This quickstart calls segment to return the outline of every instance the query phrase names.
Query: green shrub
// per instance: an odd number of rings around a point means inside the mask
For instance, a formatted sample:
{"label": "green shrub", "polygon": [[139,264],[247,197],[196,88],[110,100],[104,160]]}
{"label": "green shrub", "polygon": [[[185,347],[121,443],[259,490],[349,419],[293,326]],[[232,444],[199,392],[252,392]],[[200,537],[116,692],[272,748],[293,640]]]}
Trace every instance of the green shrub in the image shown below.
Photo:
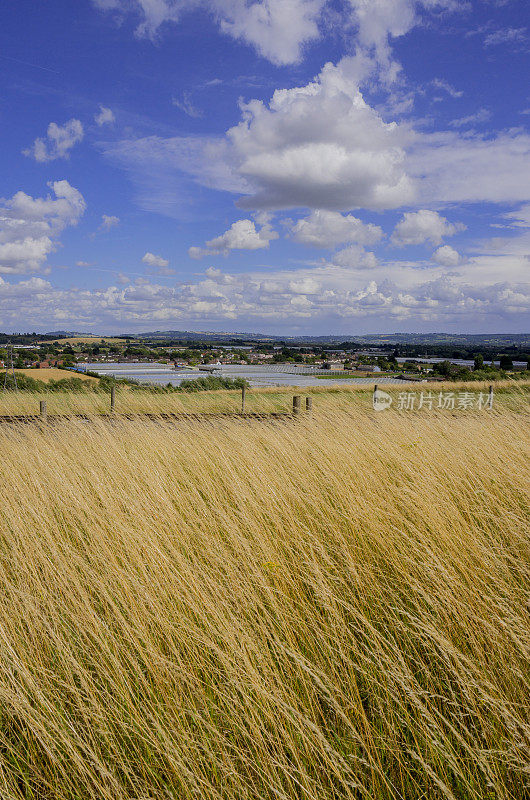
{"label": "green shrub", "polygon": [[219,376],[210,376],[187,380],[181,382],[180,386],[174,388],[181,391],[191,392],[212,390],[225,389],[241,389],[245,386],[248,386],[248,382],[242,378],[235,378],[235,379]]}

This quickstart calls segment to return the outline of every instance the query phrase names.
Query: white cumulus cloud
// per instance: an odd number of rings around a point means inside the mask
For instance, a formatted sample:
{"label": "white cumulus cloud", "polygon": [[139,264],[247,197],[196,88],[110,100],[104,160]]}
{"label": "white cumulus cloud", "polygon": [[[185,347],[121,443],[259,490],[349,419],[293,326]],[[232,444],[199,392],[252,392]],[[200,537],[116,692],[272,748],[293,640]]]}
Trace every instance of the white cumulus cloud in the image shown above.
{"label": "white cumulus cloud", "polygon": [[0,273],[22,274],[41,271],[49,254],[57,250],[59,234],[68,226],[76,225],[87,207],[82,194],[65,180],[61,180],[48,184],[53,193],[44,198],[34,198],[22,191],[17,192],[12,198],[0,201]]}
{"label": "white cumulus cloud", "polygon": [[71,150],[75,145],[83,140],[84,136],[84,132],[82,124],[78,119],[71,119],[62,126],[58,125],[54,122],[49,123],[46,137],[36,139],[31,147],[22,151],[24,155],[32,157],[38,162],[43,163],[62,158],[68,158]]}
{"label": "white cumulus cloud", "polygon": [[169,260],[162,257],[154,254],[150,252],[146,252],[142,258],[142,262],[151,267],[166,268],[169,264]]}
{"label": "white cumulus cloud", "polygon": [[206,242],[206,248],[194,247],[189,248],[189,254],[192,258],[199,259],[205,256],[219,254],[227,255],[231,250],[251,250],[268,249],[271,240],[278,239],[278,233],[271,228],[269,224],[264,224],[258,231],[254,222],[248,218],[236,222],[223,234]]}
{"label": "white cumulus cloud", "polygon": [[345,59],[337,66],[327,64],[315,80],[304,86],[291,89],[276,90],[268,105],[257,99],[242,105],[243,120],[226,134],[230,147],[229,157],[236,163],[238,174],[246,180],[251,188],[250,196],[239,202],[244,207],[275,209],[301,207],[350,210],[359,207],[378,209],[397,207],[411,201],[414,195],[413,187],[405,172],[403,146],[407,140],[407,131],[394,124],[386,124],[379,114],[365,102],[354,76],[349,73],[357,68],[351,60]]}
{"label": "white cumulus cloud", "polygon": [[256,0],[252,3],[245,0],[93,0],[94,4],[103,11],[133,12],[140,18],[136,31],[137,36],[155,39],[162,25],[169,23],[177,24],[184,13],[198,8],[207,9],[224,33],[255,48],[260,55],[279,65],[294,63],[300,60],[303,45],[319,37],[318,21],[326,0]]}
{"label": "white cumulus cloud", "polygon": [[100,230],[104,231],[108,231],[114,227],[120,224],[120,218],[116,216],[103,214],[102,217],[102,221],[99,227]]}
{"label": "white cumulus cloud", "polygon": [[445,245],[438,248],[433,255],[433,261],[441,266],[452,267],[458,266],[461,262],[461,256],[455,249],[448,245]]}
{"label": "white cumulus cloud", "polygon": [[302,208],[350,211],[357,208],[381,209],[412,205],[482,202],[514,204],[528,202],[530,179],[530,135],[519,128],[488,136],[455,130],[432,133],[414,132],[410,125],[384,122],[378,112],[366,104],[352,76],[356,68],[352,59],[343,59],[337,66],[327,65],[313,82],[298,89],[278,90],[268,105],[256,100],[242,106],[243,120],[223,137],[147,137],[105,145],[104,154],[123,167],[141,190],[138,199],[143,208],[174,216],[187,182],[240,195],[239,205],[249,208],[276,209]]}
{"label": "white cumulus cloud", "polygon": [[404,35],[422,20],[422,12],[460,11],[470,7],[466,0],[345,0],[340,6],[331,0],[92,0],[94,5],[103,11],[135,14],[139,21],[136,30],[137,36],[155,39],[165,24],[178,24],[184,13],[199,9],[208,11],[223,32],[254,47],[260,55],[279,65],[295,63],[300,60],[305,45],[320,38],[324,26],[320,25],[321,20],[325,20],[328,12],[341,15],[339,24],[347,30],[353,23],[357,30],[356,43],[360,49],[373,54],[376,60],[385,67],[386,80],[394,80],[400,67],[391,61],[390,39]]}
{"label": "white cumulus cloud", "polygon": [[332,260],[333,264],[343,267],[355,269],[367,269],[374,268],[379,264],[374,253],[365,251],[363,247],[354,243],[348,247],[338,251],[333,255]]}
{"label": "white cumulus cloud", "polygon": [[362,245],[369,245],[374,244],[382,238],[383,232],[380,227],[372,224],[366,224],[356,217],[350,214],[346,215],[336,212],[319,209],[314,211],[308,216],[292,223],[290,229],[292,238],[299,243],[316,247],[332,248],[342,244],[353,242]]}
{"label": "white cumulus cloud", "polygon": [[[280,270],[272,276],[266,271],[231,274],[211,269],[203,276],[185,283],[162,285],[143,280],[125,286],[119,277],[115,284],[101,289],[61,289],[38,277],[12,284],[0,278],[0,326],[15,328],[20,319],[32,319],[35,325],[51,327],[60,326],[130,330],[159,322],[161,327],[196,325],[202,328],[210,323],[270,325],[287,330],[300,323],[309,331],[316,323],[331,330],[343,320],[349,325],[359,321],[369,321],[378,328],[389,322],[404,321],[409,328],[451,324],[480,330],[486,322],[493,322],[503,328],[530,311],[530,285],[522,280],[527,269],[520,258],[518,271],[513,273],[514,281],[484,280],[483,264],[478,269],[483,278],[477,281],[473,264],[464,265],[457,276],[441,275],[439,266],[418,270],[406,264],[395,264],[391,281],[378,266],[368,273],[362,269],[325,264],[319,267]],[[505,273],[503,257],[490,259],[489,271],[493,274]]]}
{"label": "white cumulus cloud", "polygon": [[405,35],[415,26],[422,21],[422,12],[461,11],[469,5],[462,0],[349,0],[354,21],[358,28],[357,41],[361,48],[368,52],[373,52],[375,59],[383,70],[381,77],[386,83],[392,83],[398,76],[401,66],[392,59],[391,40]]}
{"label": "white cumulus cloud", "polygon": [[100,109],[98,113],[94,116],[94,120],[99,127],[108,124],[112,124],[115,120],[115,116],[113,112],[110,108],[100,105],[99,107]]}
{"label": "white cumulus cloud", "polygon": [[214,5],[222,30],[235,38],[240,39],[255,47],[260,54],[274,63],[279,64],[297,63],[300,59],[303,45],[319,37],[318,20],[325,0],[263,0],[249,4],[243,0],[217,0]]}
{"label": "white cumulus cloud", "polygon": [[396,226],[391,238],[392,243],[398,246],[416,245],[430,242],[435,245],[440,245],[444,237],[451,236],[465,228],[461,223],[451,224],[446,218],[434,211],[422,209],[416,212],[406,212]]}

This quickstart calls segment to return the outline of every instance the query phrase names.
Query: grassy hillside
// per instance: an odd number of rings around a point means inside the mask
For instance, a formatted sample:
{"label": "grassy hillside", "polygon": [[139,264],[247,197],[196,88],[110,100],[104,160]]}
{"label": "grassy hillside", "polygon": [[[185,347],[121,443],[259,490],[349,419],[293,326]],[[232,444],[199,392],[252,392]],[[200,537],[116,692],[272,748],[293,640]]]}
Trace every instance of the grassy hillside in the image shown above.
{"label": "grassy hillside", "polygon": [[[265,800],[409,799],[523,800],[529,796],[530,713],[530,561],[528,397],[520,387],[491,412],[372,412],[367,393],[330,389],[314,393],[314,414],[299,421],[255,422],[235,419],[169,424],[145,421],[56,423],[52,426],[0,426],[2,504],[0,510],[0,795],[7,800],[131,800],[185,798]],[[264,392],[259,403],[286,404],[290,396]],[[193,403],[212,404],[215,400],[193,396]]]}
{"label": "grassy hillside", "polygon": [[88,376],[82,373],[72,371],[68,371],[61,369],[51,367],[53,368],[27,369],[20,369],[16,370],[17,374],[22,374],[34,379],[46,382],[52,380],[56,381],[71,378],[79,378],[85,381],[97,382],[98,378]]}

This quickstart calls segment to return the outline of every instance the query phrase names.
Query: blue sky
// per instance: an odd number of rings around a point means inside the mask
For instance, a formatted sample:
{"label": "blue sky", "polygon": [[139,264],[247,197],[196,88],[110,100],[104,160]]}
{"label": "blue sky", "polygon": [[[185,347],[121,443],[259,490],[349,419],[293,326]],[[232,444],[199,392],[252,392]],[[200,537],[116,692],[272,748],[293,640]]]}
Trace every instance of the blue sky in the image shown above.
{"label": "blue sky", "polygon": [[0,121],[2,130],[0,208],[0,330],[73,330],[110,332],[172,329],[354,334],[401,331],[528,332],[530,301],[530,13],[524,0],[142,0],[5,0],[0,11]]}

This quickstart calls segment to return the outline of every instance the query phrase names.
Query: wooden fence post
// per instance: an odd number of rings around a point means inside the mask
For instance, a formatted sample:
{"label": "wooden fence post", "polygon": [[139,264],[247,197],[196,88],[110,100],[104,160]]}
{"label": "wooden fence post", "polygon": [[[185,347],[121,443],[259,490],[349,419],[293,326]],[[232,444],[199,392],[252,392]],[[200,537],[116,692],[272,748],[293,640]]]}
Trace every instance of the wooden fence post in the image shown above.
{"label": "wooden fence post", "polygon": [[490,409],[492,409],[493,405],[493,385],[490,385],[489,388],[488,407]]}
{"label": "wooden fence post", "polygon": [[301,396],[293,396],[293,414],[297,415],[300,414],[301,410]]}
{"label": "wooden fence post", "polygon": [[47,421],[47,402],[42,400],[40,402],[40,416],[43,421]]}
{"label": "wooden fence post", "polygon": [[312,412],[312,397],[310,396],[306,396],[306,410],[309,414],[310,413]]}
{"label": "wooden fence post", "polygon": [[115,386],[111,386],[110,396],[110,409],[111,413],[115,412]]}
{"label": "wooden fence post", "polygon": [[245,413],[245,403],[246,389],[246,385],[243,385],[242,388],[241,408],[241,413]]}

